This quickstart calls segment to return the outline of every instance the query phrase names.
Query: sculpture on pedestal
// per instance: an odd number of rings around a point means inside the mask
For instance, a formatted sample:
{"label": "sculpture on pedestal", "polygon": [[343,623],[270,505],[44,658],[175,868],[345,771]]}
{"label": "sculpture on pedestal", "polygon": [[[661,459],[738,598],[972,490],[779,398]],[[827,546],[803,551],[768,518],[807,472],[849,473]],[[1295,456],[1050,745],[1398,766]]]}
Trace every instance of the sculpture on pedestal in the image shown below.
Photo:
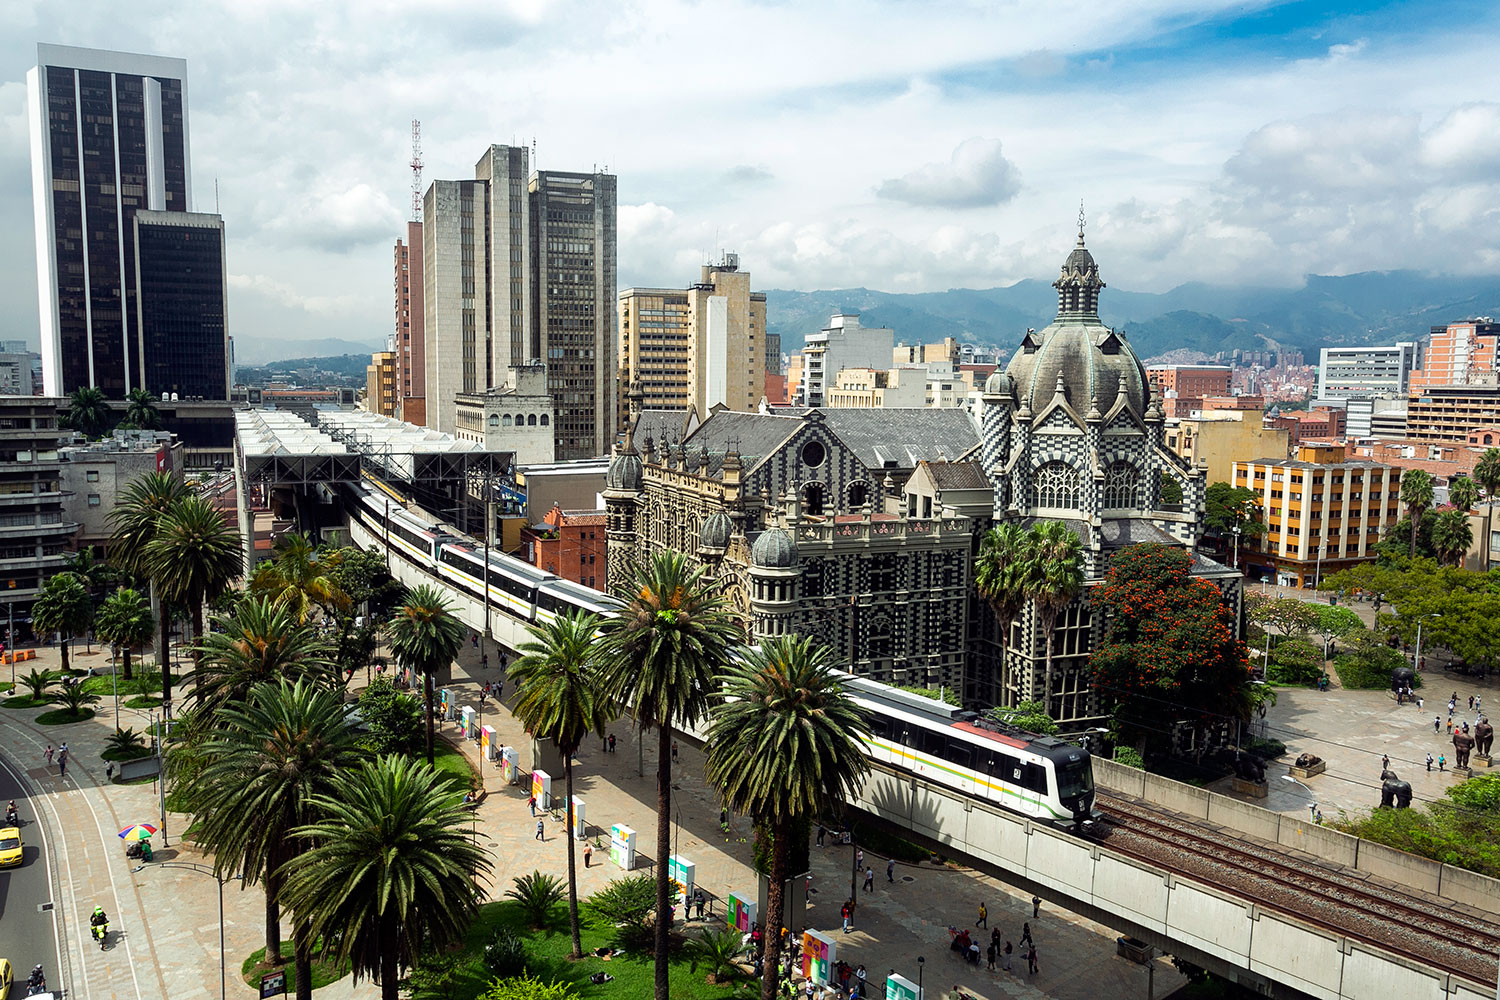
{"label": "sculpture on pedestal", "polygon": [[1459,768],[1468,768],[1470,754],[1475,744],[1475,738],[1460,731],[1455,731],[1452,740],[1455,751],[1455,766]]}
{"label": "sculpture on pedestal", "polygon": [[1477,721],[1474,730],[1474,735],[1477,753],[1486,757],[1490,755],[1493,738],[1493,729],[1486,716],[1481,715]]}
{"label": "sculpture on pedestal", "polygon": [[1383,770],[1380,808],[1409,808],[1412,797],[1412,789],[1409,783],[1400,779],[1395,772],[1388,770]]}

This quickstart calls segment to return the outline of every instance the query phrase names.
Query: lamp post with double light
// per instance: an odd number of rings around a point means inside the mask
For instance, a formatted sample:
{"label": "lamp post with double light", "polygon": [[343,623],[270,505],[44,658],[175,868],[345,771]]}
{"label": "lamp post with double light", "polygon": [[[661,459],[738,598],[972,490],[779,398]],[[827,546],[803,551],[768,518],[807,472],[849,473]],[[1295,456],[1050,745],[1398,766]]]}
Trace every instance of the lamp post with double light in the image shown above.
{"label": "lamp post with double light", "polygon": [[218,888],[218,912],[220,956],[220,992],[221,1000],[226,1000],[227,995],[226,976],[225,931],[223,900],[224,885],[228,882],[244,879],[241,874],[222,878],[216,870],[209,866],[191,862],[166,861],[147,864],[143,863],[135,868],[134,872],[139,873],[148,867],[159,868],[175,868],[188,870],[214,878]]}

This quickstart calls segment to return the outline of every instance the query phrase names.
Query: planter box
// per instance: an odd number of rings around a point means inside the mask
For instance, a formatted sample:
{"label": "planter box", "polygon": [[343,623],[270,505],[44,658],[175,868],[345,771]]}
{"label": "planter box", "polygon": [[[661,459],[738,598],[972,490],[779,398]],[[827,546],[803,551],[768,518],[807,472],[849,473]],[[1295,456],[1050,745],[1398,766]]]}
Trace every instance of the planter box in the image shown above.
{"label": "planter box", "polygon": [[1235,793],[1253,798],[1264,799],[1268,797],[1268,784],[1261,782],[1248,781],[1235,777],[1232,781],[1232,788]]}
{"label": "planter box", "polygon": [[1302,779],[1307,779],[1322,773],[1326,770],[1327,765],[1327,761],[1321,761],[1309,767],[1303,768],[1292,764],[1289,768],[1290,774],[1294,777]]}
{"label": "planter box", "polygon": [[1134,938],[1123,936],[1117,939],[1117,955],[1118,955],[1138,964],[1145,964],[1152,960],[1154,952],[1153,947]]}

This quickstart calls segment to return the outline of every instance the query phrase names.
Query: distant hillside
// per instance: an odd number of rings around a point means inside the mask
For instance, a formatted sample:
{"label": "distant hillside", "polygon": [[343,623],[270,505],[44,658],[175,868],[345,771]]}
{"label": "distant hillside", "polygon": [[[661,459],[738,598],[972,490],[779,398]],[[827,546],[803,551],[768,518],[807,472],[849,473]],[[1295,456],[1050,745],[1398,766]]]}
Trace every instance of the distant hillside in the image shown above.
{"label": "distant hillside", "polygon": [[314,357],[339,357],[347,355],[363,355],[368,365],[371,352],[383,349],[384,338],[373,339],[367,343],[335,338],[304,340],[286,340],[237,335],[235,339],[235,364],[247,366],[261,366],[288,361],[305,361]]}
{"label": "distant hillside", "polygon": [[262,365],[238,365],[242,376],[252,371],[268,374],[291,373],[306,371],[328,372],[340,375],[364,377],[367,368],[371,362],[371,355],[367,354],[346,354],[331,356],[296,358],[281,360]]}
{"label": "distant hillside", "polygon": [[[1123,331],[1142,357],[1180,349],[1205,351],[1263,348],[1269,344],[1304,350],[1312,359],[1323,346],[1358,345],[1421,338],[1429,327],[1476,315],[1500,315],[1500,276],[1462,277],[1395,271],[1336,276],[1309,275],[1298,289],[1187,283],[1163,293],[1142,293],[1108,287],[1101,298],[1101,318]],[[1055,314],[1056,294],[1047,282],[1029,279],[1004,288],[907,294],[888,293],[861,288],[807,292],[768,290],[768,327],[781,335],[783,351],[799,350],[806,333],[820,329],[834,311],[859,311],[866,326],[892,326],[899,342],[928,342],[948,335],[964,341],[1010,348],[1028,329],[1045,327]]]}

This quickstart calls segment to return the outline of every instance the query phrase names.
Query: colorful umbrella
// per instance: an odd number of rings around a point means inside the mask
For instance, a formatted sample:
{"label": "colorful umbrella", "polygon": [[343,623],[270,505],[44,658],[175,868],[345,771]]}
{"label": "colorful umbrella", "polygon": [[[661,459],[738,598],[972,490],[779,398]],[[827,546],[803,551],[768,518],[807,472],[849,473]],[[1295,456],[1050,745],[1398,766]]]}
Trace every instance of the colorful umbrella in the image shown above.
{"label": "colorful umbrella", "polygon": [[149,824],[137,824],[128,827],[120,831],[118,835],[121,839],[130,840],[138,840],[149,837],[158,832],[157,828]]}

